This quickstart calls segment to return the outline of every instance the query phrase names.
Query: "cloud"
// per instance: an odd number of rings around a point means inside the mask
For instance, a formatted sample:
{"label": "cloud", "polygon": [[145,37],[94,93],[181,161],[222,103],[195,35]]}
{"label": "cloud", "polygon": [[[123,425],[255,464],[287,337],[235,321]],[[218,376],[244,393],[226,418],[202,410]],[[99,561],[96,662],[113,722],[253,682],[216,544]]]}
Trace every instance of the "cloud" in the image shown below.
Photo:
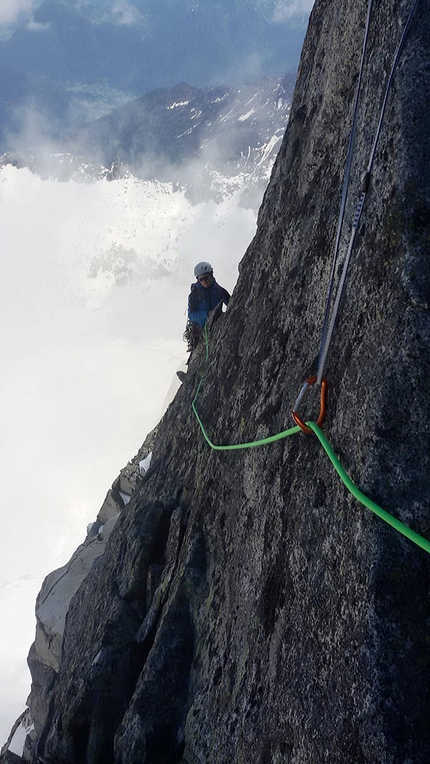
{"label": "cloud", "polygon": [[22,15],[30,15],[34,4],[34,0],[1,0],[0,5],[0,25],[9,25],[13,23]]}
{"label": "cloud", "polygon": [[141,181],[133,178],[87,182],[43,180],[26,169],[0,168],[0,227],[2,231],[0,302],[0,325],[8,328],[0,336],[2,371],[0,383],[0,478],[3,504],[14,509],[3,516],[0,569],[0,742],[4,741],[16,717],[22,710],[30,687],[25,657],[34,636],[34,599],[45,574],[65,563],[85,535],[86,525],[94,519],[113,480],[160,417],[168,388],[186,354],[182,336],[187,298],[195,264],[204,257],[211,261],[221,284],[231,292],[237,276],[237,264],[255,232],[255,212],[241,207],[239,192],[217,203],[213,199],[193,206],[183,191],[167,183]]}
{"label": "cloud", "polygon": [[143,16],[137,8],[126,0],[120,0],[114,3],[112,10],[112,14],[114,22],[121,25],[125,25],[129,26],[143,22]]}
{"label": "cloud", "polygon": [[32,19],[30,19],[26,26],[28,30],[37,32],[42,31],[48,30],[51,26],[50,23],[41,23],[37,22]]}
{"label": "cloud", "polygon": [[315,0],[278,0],[274,12],[273,20],[277,23],[281,23],[288,20],[298,19],[296,17],[307,17],[312,9]]}
{"label": "cloud", "polygon": [[[35,23],[32,19],[32,14],[36,7],[40,4],[40,0],[0,0],[0,26],[9,26],[15,24],[18,20],[29,19],[28,28],[34,31],[45,29],[48,25]],[[117,24],[129,26],[142,23],[144,19],[143,15],[137,7],[127,0],[113,0],[108,9],[106,9],[102,15],[104,19]],[[83,6],[84,10],[87,4],[78,2],[77,7]]]}

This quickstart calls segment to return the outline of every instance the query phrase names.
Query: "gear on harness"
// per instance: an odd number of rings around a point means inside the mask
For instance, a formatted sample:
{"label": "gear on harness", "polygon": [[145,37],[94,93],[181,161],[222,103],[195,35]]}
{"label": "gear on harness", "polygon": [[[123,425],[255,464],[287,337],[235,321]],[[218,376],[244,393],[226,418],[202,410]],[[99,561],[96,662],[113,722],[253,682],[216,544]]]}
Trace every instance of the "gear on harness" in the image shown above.
{"label": "gear on harness", "polygon": [[[203,329],[197,324],[189,320],[188,320],[183,336],[183,341],[188,343],[187,352],[191,353],[197,346]],[[214,309],[208,312],[207,326],[210,330],[213,325],[219,318],[222,314],[223,301],[221,299]]]}
{"label": "gear on harness", "polygon": [[187,352],[191,353],[197,346],[201,333],[200,327],[196,324],[190,321],[187,321],[187,325],[183,334],[183,338],[184,342],[187,342]]}

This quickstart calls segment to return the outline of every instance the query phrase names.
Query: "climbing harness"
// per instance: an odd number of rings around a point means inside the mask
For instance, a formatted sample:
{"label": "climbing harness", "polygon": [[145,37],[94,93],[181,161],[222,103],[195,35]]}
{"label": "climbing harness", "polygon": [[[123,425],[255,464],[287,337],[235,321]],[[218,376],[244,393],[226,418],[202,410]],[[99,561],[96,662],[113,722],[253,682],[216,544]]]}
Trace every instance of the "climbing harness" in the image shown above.
{"label": "climbing harness", "polygon": [[[411,529],[378,505],[360,491],[347,474],[326,437],[316,422],[307,421],[306,426],[316,435],[335,469],[348,490],[359,502],[412,542],[430,554],[430,542]],[[214,444],[207,433],[196,406],[200,391],[209,363],[209,346],[207,329],[205,325],[203,332],[205,340],[205,360],[204,367],[200,373],[200,380],[191,405],[198,424],[206,442],[213,451],[230,451],[246,449],[268,445],[279,441],[299,432],[303,429],[300,424],[272,436],[249,442],[236,444],[218,445]]]}

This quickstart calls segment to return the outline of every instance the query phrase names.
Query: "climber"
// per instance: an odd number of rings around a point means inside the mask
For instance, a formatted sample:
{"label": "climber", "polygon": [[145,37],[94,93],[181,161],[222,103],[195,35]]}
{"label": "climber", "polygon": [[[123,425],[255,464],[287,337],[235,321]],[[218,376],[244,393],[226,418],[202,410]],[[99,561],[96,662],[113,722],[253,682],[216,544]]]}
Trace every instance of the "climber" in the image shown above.
{"label": "climber", "polygon": [[[191,285],[191,291],[188,298],[188,319],[183,338],[188,344],[187,350],[191,354],[196,347],[201,333],[209,317],[211,322],[215,321],[221,312],[223,303],[227,306],[230,298],[229,293],[217,283],[213,275],[212,266],[207,262],[199,262],[193,270],[197,281]],[[177,375],[182,382],[185,378],[186,372],[176,371]],[[185,364],[188,365],[191,355]]]}
{"label": "climber", "polygon": [[206,322],[209,316],[213,314],[213,318],[215,318],[215,314],[221,311],[223,302],[227,307],[230,297],[229,293],[217,283],[214,277],[212,266],[207,262],[199,262],[194,269],[194,274],[196,278],[196,282],[191,285],[191,291],[188,298],[188,320],[185,332],[184,337],[188,343],[188,349],[190,353],[196,347],[199,337]]}

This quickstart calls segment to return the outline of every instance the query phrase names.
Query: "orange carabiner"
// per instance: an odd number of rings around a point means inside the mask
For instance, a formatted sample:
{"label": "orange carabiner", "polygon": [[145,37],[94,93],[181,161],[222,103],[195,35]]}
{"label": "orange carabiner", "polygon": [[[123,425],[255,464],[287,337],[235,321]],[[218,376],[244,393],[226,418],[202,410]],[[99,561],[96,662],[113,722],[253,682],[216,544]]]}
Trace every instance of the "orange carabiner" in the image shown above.
{"label": "orange carabiner", "polygon": [[[320,411],[316,423],[320,427],[324,421],[326,416],[327,398],[327,391],[328,383],[324,376],[321,381],[320,406]],[[312,434],[312,430],[306,425],[297,412],[293,408],[292,416],[297,425],[307,434]],[[305,384],[308,388],[315,383],[317,379],[316,375],[305,380]]]}

